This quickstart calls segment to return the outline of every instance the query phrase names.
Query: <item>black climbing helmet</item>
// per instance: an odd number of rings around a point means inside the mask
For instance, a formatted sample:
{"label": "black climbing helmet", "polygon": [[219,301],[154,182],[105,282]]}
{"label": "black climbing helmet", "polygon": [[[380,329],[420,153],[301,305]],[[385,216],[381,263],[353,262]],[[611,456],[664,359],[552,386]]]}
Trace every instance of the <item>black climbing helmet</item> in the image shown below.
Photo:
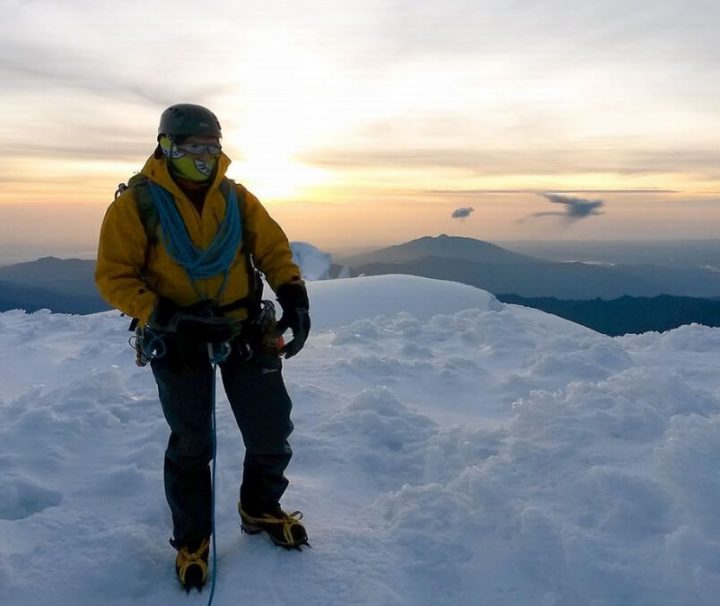
{"label": "black climbing helmet", "polygon": [[162,135],[167,135],[174,138],[179,136],[184,137],[194,135],[202,135],[221,138],[221,126],[216,116],[208,109],[199,105],[182,103],[174,105],[168,108],[162,113],[158,130],[158,138]]}

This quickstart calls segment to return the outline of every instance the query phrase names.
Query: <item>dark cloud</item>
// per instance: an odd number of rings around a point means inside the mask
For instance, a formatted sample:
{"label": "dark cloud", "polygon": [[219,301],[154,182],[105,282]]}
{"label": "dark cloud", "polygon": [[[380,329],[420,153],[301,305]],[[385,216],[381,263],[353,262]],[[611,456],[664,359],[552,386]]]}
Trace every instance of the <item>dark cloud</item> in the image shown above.
{"label": "dark cloud", "polygon": [[546,193],[542,195],[552,203],[565,205],[565,210],[564,215],[573,220],[584,218],[588,216],[602,214],[598,209],[604,205],[604,201],[600,200],[591,200],[582,198],[574,197],[551,193]]}
{"label": "dark cloud", "polygon": [[471,207],[462,207],[455,209],[452,213],[452,218],[463,219],[469,217],[471,213],[473,213],[475,209]]}
{"label": "dark cloud", "polygon": [[535,213],[530,215],[521,221],[530,218],[537,218],[551,216],[556,216],[572,222],[580,220],[591,216],[603,214],[599,209],[605,204],[603,200],[593,200],[582,198],[563,195],[555,193],[545,193],[540,194],[552,203],[564,205],[564,210],[555,212],[550,211]]}

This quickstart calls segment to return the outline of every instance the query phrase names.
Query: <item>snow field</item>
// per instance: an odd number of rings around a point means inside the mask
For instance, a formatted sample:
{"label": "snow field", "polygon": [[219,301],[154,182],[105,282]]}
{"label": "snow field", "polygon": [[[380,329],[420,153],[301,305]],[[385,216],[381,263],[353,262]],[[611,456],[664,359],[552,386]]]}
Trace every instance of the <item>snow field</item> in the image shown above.
{"label": "snow field", "polygon": [[[718,330],[691,325],[661,335],[652,333],[613,339],[537,311],[499,303],[487,293],[461,285],[418,278],[383,277],[310,283],[314,331],[305,352],[285,364],[285,378],[294,401],[293,459],[285,508],[303,510],[313,548],[302,553],[283,552],[263,538],[241,535],[235,508],[242,466],[242,443],[221,388],[218,403],[217,539],[219,556],[216,604],[512,605],[516,606],[715,605],[720,587],[720,391],[717,384]],[[149,369],[137,369],[127,344],[127,320],[114,312],[86,317],[8,312],[0,315],[0,365],[4,368],[0,434],[0,603],[24,605],[121,605],[206,604],[208,594],[184,596],[174,579],[169,516],[162,489],[162,459],[167,434]]]}

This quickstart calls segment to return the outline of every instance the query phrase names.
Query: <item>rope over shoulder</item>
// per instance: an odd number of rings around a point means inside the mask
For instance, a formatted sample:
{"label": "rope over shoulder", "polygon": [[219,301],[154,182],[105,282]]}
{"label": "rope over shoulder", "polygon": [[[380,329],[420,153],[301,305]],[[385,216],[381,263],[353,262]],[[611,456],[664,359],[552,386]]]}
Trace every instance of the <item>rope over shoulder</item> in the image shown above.
{"label": "rope over shoulder", "polygon": [[149,181],[148,185],[159,220],[162,241],[168,253],[186,272],[192,281],[200,280],[222,275],[226,278],[230,267],[242,243],[242,220],[239,212],[236,193],[233,187],[228,188],[225,216],[211,244],[205,249],[196,246],[192,241],[171,193],[156,183]]}

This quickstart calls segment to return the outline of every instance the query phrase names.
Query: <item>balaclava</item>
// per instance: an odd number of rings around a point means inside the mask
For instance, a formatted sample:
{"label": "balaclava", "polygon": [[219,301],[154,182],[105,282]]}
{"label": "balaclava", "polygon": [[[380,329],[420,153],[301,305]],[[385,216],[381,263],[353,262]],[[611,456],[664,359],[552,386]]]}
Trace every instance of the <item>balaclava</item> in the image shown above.
{"label": "balaclava", "polygon": [[196,182],[204,182],[208,180],[213,176],[217,163],[217,157],[211,157],[205,154],[201,157],[185,153],[177,146],[182,144],[182,138],[163,135],[159,139],[159,143],[163,154],[167,160],[171,172],[183,178]]}

